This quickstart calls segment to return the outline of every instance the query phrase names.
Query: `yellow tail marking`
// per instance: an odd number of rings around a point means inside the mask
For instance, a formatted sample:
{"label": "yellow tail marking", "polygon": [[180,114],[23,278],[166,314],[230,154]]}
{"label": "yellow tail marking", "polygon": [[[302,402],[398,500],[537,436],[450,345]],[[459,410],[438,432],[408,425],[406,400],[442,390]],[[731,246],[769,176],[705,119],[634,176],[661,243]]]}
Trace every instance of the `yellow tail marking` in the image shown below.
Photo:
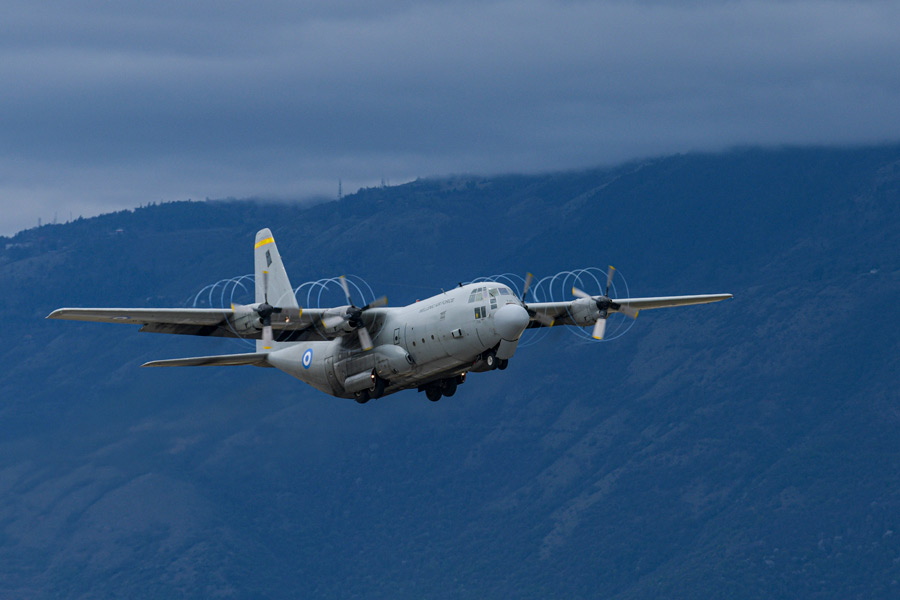
{"label": "yellow tail marking", "polygon": [[274,243],[274,239],[273,237],[269,237],[262,240],[261,240],[255,244],[255,249],[257,249],[265,245],[270,243]]}

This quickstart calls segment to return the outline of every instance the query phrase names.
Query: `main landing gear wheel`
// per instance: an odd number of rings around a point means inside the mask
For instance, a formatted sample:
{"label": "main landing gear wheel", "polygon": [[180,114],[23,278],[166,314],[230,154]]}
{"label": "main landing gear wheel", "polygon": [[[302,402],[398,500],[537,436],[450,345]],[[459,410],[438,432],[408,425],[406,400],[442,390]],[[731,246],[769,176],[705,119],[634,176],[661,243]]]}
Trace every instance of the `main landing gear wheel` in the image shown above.
{"label": "main landing gear wheel", "polygon": [[442,381],[441,387],[441,391],[444,396],[451,397],[456,393],[457,389],[457,382],[455,378],[450,378]]}
{"label": "main landing gear wheel", "polygon": [[428,399],[433,402],[440,400],[443,394],[439,387],[435,386],[436,387],[430,387],[425,390],[426,395]]}
{"label": "main landing gear wheel", "polygon": [[497,368],[501,370],[505,370],[507,368],[508,364],[508,359],[499,359],[498,362]]}
{"label": "main landing gear wheel", "polygon": [[498,360],[493,352],[487,352],[484,357],[484,361],[487,368],[491,370],[497,368]]}
{"label": "main landing gear wheel", "polygon": [[371,398],[379,398],[383,395],[388,382],[380,377],[376,374],[374,377],[374,384],[368,391]]}
{"label": "main landing gear wheel", "polygon": [[355,393],[355,399],[357,403],[362,404],[367,403],[370,399],[370,395],[369,390],[362,390]]}

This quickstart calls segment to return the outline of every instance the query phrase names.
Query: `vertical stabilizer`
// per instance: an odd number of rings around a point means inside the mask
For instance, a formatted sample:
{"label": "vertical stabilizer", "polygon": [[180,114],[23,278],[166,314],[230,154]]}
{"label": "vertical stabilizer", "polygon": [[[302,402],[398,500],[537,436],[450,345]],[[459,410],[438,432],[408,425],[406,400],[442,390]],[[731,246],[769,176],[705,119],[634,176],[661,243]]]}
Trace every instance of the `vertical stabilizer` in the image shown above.
{"label": "vertical stabilizer", "polygon": [[[264,228],[257,233],[254,248],[255,272],[255,302],[260,303],[267,301],[272,306],[286,308],[299,308],[298,304],[270,229]],[[265,351],[262,340],[257,340],[257,352]],[[272,349],[288,346],[275,342]]]}

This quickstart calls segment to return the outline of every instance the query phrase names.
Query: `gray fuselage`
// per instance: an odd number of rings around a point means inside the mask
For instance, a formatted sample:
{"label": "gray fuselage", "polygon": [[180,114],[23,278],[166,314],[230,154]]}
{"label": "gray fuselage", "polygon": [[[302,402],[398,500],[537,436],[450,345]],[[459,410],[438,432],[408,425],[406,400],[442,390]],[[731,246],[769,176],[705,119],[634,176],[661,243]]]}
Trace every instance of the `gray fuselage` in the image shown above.
{"label": "gray fuselage", "polygon": [[268,361],[275,367],[326,393],[340,397],[353,398],[356,392],[369,386],[373,373],[387,381],[384,395],[405,389],[422,387],[432,382],[461,375],[469,371],[488,370],[482,365],[485,353],[500,351],[503,358],[512,356],[519,337],[528,323],[528,315],[521,301],[504,285],[492,282],[482,282],[459,287],[408,306],[372,309],[367,315],[374,348],[363,352],[355,335],[344,335],[331,340],[299,342],[272,352]]}

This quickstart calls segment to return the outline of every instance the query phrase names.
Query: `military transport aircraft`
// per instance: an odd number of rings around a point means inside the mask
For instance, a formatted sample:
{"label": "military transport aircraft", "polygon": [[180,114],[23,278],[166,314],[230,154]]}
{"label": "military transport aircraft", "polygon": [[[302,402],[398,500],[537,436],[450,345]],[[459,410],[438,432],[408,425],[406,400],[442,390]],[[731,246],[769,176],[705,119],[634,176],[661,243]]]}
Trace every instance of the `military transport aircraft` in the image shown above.
{"label": "military transport aircraft", "polygon": [[574,300],[563,302],[525,302],[532,276],[527,277],[521,299],[508,286],[494,282],[471,283],[404,307],[388,307],[384,296],[360,308],[354,305],[345,277],[340,279],[348,305],[329,308],[300,308],[270,230],[262,228],[255,237],[255,304],[233,306],[229,309],[63,308],[53,311],[47,318],[98,322],[142,324],[140,331],[256,339],[256,352],[154,361],[141,365],[148,367],[255,365],[261,367],[275,367],[328,394],[364,403],[407,388],[425,392],[430,401],[453,395],[468,373],[506,368],[525,329],[558,325],[593,326],[593,338],[603,339],[607,317],[615,311],[636,319],[639,310],[715,302],[733,297],[729,294],[617,299],[608,298],[613,269],[609,270],[605,294],[594,297],[573,287]]}

